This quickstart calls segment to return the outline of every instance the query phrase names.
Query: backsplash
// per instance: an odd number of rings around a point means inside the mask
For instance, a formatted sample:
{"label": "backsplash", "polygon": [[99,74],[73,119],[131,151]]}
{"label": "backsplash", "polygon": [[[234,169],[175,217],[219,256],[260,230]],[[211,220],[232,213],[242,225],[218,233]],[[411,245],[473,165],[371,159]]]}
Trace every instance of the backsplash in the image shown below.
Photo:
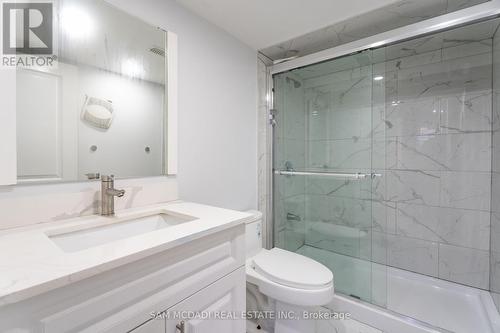
{"label": "backsplash", "polygon": [[[89,182],[41,185],[23,185],[8,187],[0,187],[0,230],[65,219],[94,214],[98,214],[100,198],[100,181]],[[115,206],[117,210],[171,201],[178,199],[177,178],[161,177],[116,180],[115,187],[121,189],[126,189],[125,197],[115,199]]]}

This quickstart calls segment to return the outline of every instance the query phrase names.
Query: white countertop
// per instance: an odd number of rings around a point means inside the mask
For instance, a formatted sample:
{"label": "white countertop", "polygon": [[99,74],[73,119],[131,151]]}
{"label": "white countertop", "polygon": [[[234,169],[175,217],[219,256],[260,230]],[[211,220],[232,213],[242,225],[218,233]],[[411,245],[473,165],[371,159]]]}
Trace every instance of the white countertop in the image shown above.
{"label": "white countertop", "polygon": [[[23,228],[8,230],[0,233],[0,306],[21,301],[46,292],[155,254],[168,249],[188,242],[244,223],[251,215],[246,213],[186,202],[175,202],[118,211],[114,217],[88,216],[50,223],[39,224]],[[47,236],[53,233],[66,232],[84,229],[91,225],[106,225],[119,222],[128,216],[148,215],[152,210],[160,210],[195,217],[196,220],[186,222],[163,229],[115,241],[76,252],[64,252]]]}

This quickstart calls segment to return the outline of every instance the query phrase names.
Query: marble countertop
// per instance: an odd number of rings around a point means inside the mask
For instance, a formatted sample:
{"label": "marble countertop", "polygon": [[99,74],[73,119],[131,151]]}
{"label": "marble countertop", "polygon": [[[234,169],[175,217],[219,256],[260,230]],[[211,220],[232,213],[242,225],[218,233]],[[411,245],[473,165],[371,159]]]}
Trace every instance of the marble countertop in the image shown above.
{"label": "marble countertop", "polygon": [[[88,216],[9,230],[0,233],[0,306],[15,303],[46,292],[155,254],[200,238],[244,223],[251,215],[246,213],[186,202],[174,202],[118,211],[114,217]],[[92,247],[76,252],[65,252],[50,239],[49,235],[75,231],[97,226],[110,225],[131,217],[149,216],[152,211],[190,216],[197,219],[162,229]]]}

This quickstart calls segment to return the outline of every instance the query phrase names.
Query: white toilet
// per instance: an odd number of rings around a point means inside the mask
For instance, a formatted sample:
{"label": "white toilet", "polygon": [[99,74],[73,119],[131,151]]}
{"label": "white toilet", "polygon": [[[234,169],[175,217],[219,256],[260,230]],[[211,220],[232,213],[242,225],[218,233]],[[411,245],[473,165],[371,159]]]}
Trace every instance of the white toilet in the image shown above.
{"label": "white toilet", "polygon": [[[314,333],[315,322],[302,317],[304,311],[314,311],[316,307],[329,303],[334,296],[333,274],[327,267],[307,257],[288,251],[276,248],[269,250],[262,248],[262,214],[252,210],[253,218],[248,220],[246,226],[246,270],[247,282],[256,285],[261,293],[274,300],[276,305],[275,312],[275,333]],[[290,314],[294,314],[299,318],[289,319]]]}

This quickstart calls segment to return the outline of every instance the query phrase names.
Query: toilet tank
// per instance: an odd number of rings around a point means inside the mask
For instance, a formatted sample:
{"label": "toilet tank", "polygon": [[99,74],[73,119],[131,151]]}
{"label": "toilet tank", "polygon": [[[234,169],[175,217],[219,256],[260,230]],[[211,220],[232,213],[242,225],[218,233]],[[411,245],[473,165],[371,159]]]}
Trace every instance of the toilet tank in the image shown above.
{"label": "toilet tank", "polygon": [[262,248],[262,213],[258,211],[252,210],[246,212],[252,214],[252,217],[247,220],[246,225],[246,231],[245,235],[246,239],[246,257],[249,258],[257,254]]}

